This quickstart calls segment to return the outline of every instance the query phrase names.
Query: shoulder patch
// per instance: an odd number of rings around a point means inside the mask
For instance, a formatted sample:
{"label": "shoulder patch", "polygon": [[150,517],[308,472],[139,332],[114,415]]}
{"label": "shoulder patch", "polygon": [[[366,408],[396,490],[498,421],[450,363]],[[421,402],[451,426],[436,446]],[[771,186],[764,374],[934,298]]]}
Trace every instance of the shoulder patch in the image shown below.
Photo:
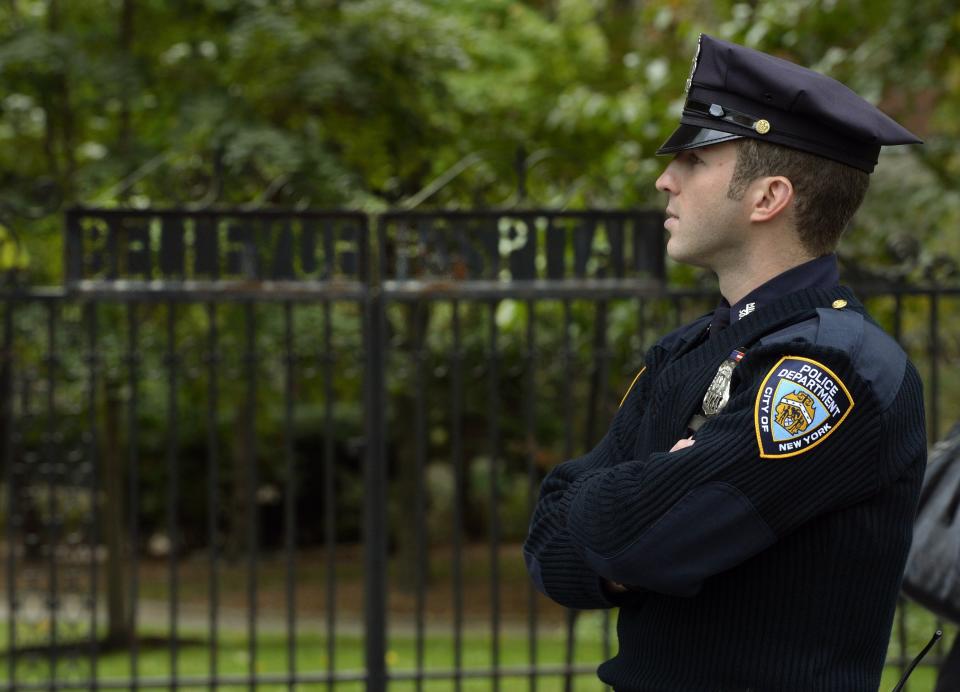
{"label": "shoulder patch", "polygon": [[767,373],[760,385],[755,406],[755,429],[761,458],[782,458],[796,456],[821,443],[840,426],[853,408],[854,402],[849,391],[839,377],[823,364],[805,357],[785,356]]}

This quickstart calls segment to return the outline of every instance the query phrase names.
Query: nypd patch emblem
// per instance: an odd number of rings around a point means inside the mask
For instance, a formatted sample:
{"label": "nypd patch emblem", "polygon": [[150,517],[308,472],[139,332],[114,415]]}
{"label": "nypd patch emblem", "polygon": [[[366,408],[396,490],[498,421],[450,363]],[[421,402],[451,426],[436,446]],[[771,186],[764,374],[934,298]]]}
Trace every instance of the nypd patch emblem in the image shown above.
{"label": "nypd patch emblem", "polygon": [[780,458],[796,456],[821,443],[841,425],[855,404],[847,388],[835,373],[818,361],[796,356],[785,356],[770,370],[760,385],[755,406],[755,427],[761,458]]}

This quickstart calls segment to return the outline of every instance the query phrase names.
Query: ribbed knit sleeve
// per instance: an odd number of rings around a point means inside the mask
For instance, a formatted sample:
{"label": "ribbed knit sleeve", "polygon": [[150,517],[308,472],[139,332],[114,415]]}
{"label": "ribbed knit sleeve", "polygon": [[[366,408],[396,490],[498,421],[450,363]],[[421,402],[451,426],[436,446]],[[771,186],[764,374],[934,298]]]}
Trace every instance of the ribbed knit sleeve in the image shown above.
{"label": "ribbed knit sleeve", "polygon": [[572,541],[566,526],[569,499],[575,494],[577,485],[590,477],[588,472],[571,482],[568,475],[579,470],[577,462],[584,462],[584,466],[605,456],[602,444],[586,458],[566,463],[557,468],[544,483],[540,500],[532,518],[529,533],[523,551],[528,571],[534,583],[540,591],[562,605],[573,608],[585,609],[610,607],[613,603],[606,596],[600,578],[594,570],[586,565],[577,545]]}
{"label": "ribbed knit sleeve", "polygon": [[880,442],[880,447],[885,453],[885,462],[881,468],[881,484],[886,485],[899,479],[911,465],[919,464],[924,468],[927,454],[926,427],[922,381],[913,364],[908,361],[902,384],[894,401],[882,414],[881,423],[882,436]]}
{"label": "ribbed knit sleeve", "polygon": [[646,409],[646,402],[663,349],[656,345],[647,354],[645,365],[627,393],[609,431],[597,446],[586,455],[560,464],[549,473],[542,483],[538,502],[533,514],[523,552],[528,571],[538,589],[553,600],[568,607],[583,609],[611,607],[621,602],[603,589],[601,580],[596,571],[585,563],[580,546],[572,540],[567,524],[570,500],[576,495],[578,487],[595,474],[613,467],[625,459],[624,444],[629,435],[631,423],[642,417]]}
{"label": "ribbed knit sleeve", "polygon": [[[827,366],[845,386],[853,402],[848,415],[821,441],[785,458],[761,458],[758,394],[784,353],[778,349],[755,349],[737,370],[739,380],[725,409],[702,426],[692,446],[676,452],[660,452],[619,464],[593,466],[592,472],[567,488],[562,502],[568,535],[587,566],[608,579],[645,589],[687,596],[695,594],[707,577],[734,567],[820,515],[857,502],[877,492],[882,480],[881,411],[869,384],[861,379],[846,353],[799,343],[789,354]],[[683,386],[667,372],[648,396],[658,397],[664,388]]]}

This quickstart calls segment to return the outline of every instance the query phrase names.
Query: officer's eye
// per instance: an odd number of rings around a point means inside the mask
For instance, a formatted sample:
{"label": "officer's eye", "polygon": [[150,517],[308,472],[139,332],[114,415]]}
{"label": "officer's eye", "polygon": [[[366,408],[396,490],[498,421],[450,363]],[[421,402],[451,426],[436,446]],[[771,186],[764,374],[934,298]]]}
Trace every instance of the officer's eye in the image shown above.
{"label": "officer's eye", "polygon": [[684,163],[691,165],[695,165],[703,163],[703,160],[696,154],[692,150],[687,150],[682,152],[678,158]]}

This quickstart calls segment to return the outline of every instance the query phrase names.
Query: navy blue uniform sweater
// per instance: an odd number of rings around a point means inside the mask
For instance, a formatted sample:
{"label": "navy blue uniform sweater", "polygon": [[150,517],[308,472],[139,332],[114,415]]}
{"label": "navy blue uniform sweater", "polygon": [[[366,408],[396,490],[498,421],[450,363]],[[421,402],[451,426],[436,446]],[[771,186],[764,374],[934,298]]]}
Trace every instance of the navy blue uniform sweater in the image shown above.
{"label": "navy blue uniform sweater", "polygon": [[[559,603],[574,608],[619,608],[617,656],[599,666],[599,677],[620,692],[647,691],[692,692],[749,689],[753,692],[875,692],[879,684],[926,459],[922,386],[916,371],[896,344],[873,323],[848,288],[804,289],[781,297],[706,339],[709,315],[664,338],[646,354],[645,368],[627,395],[603,440],[588,455],[559,464],[544,480],[523,552],[537,588]],[[767,416],[782,409],[777,398],[795,390],[819,395],[816,404],[837,414],[826,426],[814,415],[806,422],[820,425],[822,440],[776,443]],[[720,365],[739,346],[747,353],[733,373],[729,403],[698,430],[693,447],[668,452],[683,437]],[[798,364],[811,364],[843,385],[824,391],[816,381],[799,388]],[[629,586],[629,592],[615,595],[603,586],[604,579]]]}

